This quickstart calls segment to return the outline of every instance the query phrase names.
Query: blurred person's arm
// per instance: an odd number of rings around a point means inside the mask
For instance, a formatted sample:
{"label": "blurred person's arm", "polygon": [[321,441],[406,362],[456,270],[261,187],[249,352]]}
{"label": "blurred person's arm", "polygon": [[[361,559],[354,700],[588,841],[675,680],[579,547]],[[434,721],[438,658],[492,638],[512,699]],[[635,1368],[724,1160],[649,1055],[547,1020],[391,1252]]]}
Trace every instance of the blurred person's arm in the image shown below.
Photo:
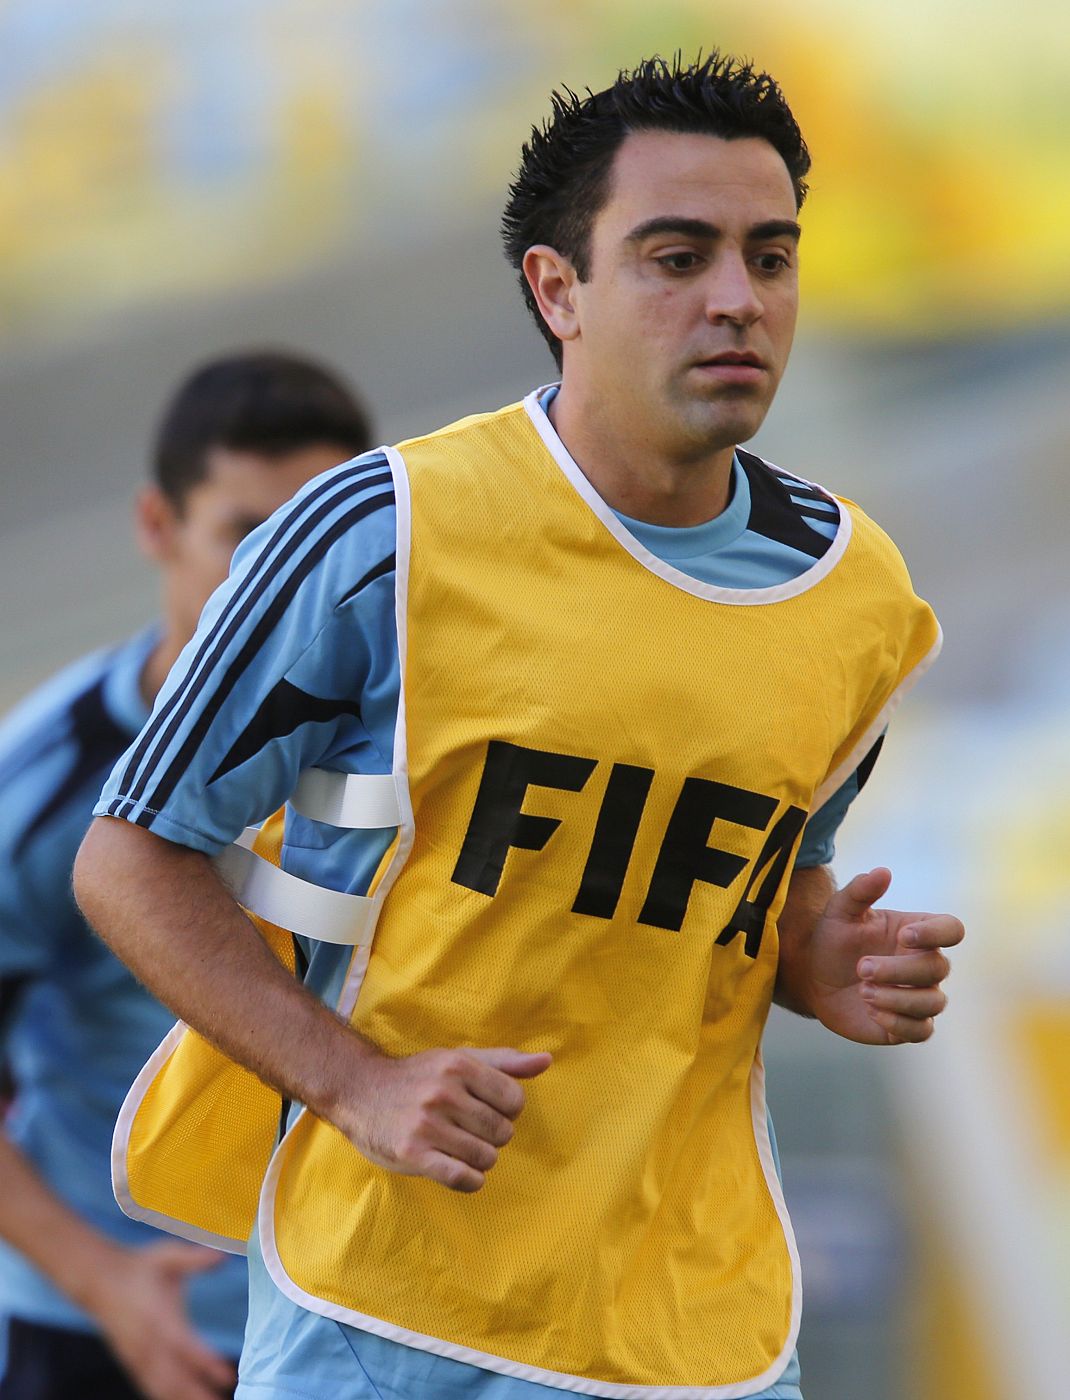
{"label": "blurred person's arm", "polygon": [[171,1240],[140,1248],[121,1247],[87,1223],[52,1192],[23,1153],[4,1136],[0,1134],[0,1235],[98,1323],[104,1338],[138,1387],[152,1400],[168,1400],[178,1396],[216,1400],[221,1389],[232,1389],[236,1379],[231,1365],[200,1340],[187,1321],[183,1293],[187,1277],[218,1265],[221,1257],[213,1251]]}
{"label": "blurred person's arm", "polygon": [[857,876],[839,890],[827,865],[795,869],[778,925],[780,943],[778,972],[774,997],[778,1004],[801,1015],[815,1018],[833,1032],[859,1043],[882,1045],[925,1041],[933,1032],[933,1018],[943,1010],[948,999],[940,986],[951,968],[942,949],[956,945],[965,934],[961,922],[953,916],[875,908],[891,884],[891,872],[882,867]]}
{"label": "blurred person's arm", "polygon": [[[199,1339],[187,1320],[183,1285],[189,1276],[215,1266],[222,1258],[214,1251],[170,1241],[134,1248],[121,1245],[86,1221],[54,1191],[38,1167],[0,1126],[0,1236],[97,1323],[104,1340],[138,1387],[152,1400],[216,1400],[222,1389],[234,1388],[233,1367]],[[41,771],[49,777],[43,791],[55,791],[56,742],[37,746],[12,727],[5,728],[0,799],[8,818],[0,835],[0,1055],[15,1032],[24,1038],[33,1034],[33,1022],[22,1023],[24,999],[36,984],[57,980],[74,936],[89,941],[93,935],[74,916],[69,882],[77,828],[40,823]],[[12,1068],[10,1087],[16,1107],[20,1086],[17,1070]],[[108,1167],[106,1154],[96,1165],[105,1181]]]}

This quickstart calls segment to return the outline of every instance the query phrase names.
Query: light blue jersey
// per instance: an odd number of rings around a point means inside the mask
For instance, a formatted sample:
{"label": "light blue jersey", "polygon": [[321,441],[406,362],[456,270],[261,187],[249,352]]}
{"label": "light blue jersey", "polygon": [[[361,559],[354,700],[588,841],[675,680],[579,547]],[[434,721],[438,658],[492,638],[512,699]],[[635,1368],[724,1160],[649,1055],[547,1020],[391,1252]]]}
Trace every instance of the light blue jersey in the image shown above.
{"label": "light blue jersey", "polygon": [[[129,820],[176,842],[213,854],[283,803],[306,767],[365,773],[391,771],[399,686],[394,589],[395,517],[391,477],[384,457],[374,452],[320,476],[240,546],[228,582],[211,598],[198,631],[164,685],[149,725],[115,768],[96,811]],[[511,1400],[563,1393],[424,1353],[320,1317],[287,1301],[268,1279],[254,1241],[250,1256],[250,1318],[238,1396],[411,1400],[424,1396]],[[763,586],[792,579],[824,554],[837,527],[838,509],[826,494],[741,453],[734,464],[731,503],[715,521],[687,529],[666,529],[620,518],[648,549],[702,580],[731,588]],[[287,872],[343,892],[364,893],[394,833],[341,830],[305,819],[289,810],[281,861]],[[306,983],[329,1003],[337,999],[350,957],[349,949],[304,940],[309,961]],[[816,815],[805,836],[799,863],[816,865],[828,859],[835,830],[859,784],[854,779]],[[799,1400],[797,1361],[793,1358],[780,1382],[754,1400]]]}
{"label": "light blue jersey", "polygon": [[[126,1246],[160,1242],[167,1237],[124,1216],[113,1200],[109,1153],[115,1118],[131,1082],[174,1019],[86,927],[73,900],[69,876],[102,779],[148,716],[138,688],[141,670],[156,637],[147,632],[114,651],[85,658],[29,697],[0,727],[0,990],[3,1004],[0,1051],[14,1085],[14,1101],[3,1127],[54,1193],[100,1232]],[[96,1325],[20,1254],[0,1242],[0,1312],[35,1323],[93,1332]],[[191,1314],[202,1335],[226,1355],[237,1356],[244,1329],[247,1285],[244,1261],[228,1258],[216,1269],[191,1281]]]}

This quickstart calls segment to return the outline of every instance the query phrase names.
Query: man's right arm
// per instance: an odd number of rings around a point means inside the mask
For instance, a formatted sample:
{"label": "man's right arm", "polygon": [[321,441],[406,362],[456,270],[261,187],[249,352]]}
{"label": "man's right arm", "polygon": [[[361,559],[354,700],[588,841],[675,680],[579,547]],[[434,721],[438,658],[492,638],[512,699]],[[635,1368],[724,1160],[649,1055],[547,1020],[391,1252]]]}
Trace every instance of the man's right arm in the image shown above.
{"label": "man's right arm", "polygon": [[208,857],[124,821],[102,817],[92,825],[75,864],[75,894],[86,918],[145,985],[186,1023],[277,1090],[335,1126],[367,1159],[394,1172],[427,1177],[458,1191],[478,1191],[509,1137],[525,1099],[518,1080],[536,1076],[549,1065],[550,1055],[529,1055],[510,1049],[435,1049],[402,1059],[389,1058],[315,998],[277,960],[215,872]]}
{"label": "man's right arm", "polygon": [[371,1161],[394,1171],[427,1176],[457,1190],[478,1190],[524,1101],[519,1079],[542,1071],[549,1059],[505,1050],[432,1049],[407,1059],[388,1058],[349,1027],[282,968],[215,872],[209,858],[285,801],[307,768],[343,768],[355,753],[389,770],[398,684],[394,561],[397,540],[391,471],[375,452],[318,477],[244,541],[235,556],[229,578],[211,599],[194,636],[164,684],[149,723],[112,772],[76,866],[76,897],[104,939],[158,997],[192,1027],[282,1093],[333,1124]]}

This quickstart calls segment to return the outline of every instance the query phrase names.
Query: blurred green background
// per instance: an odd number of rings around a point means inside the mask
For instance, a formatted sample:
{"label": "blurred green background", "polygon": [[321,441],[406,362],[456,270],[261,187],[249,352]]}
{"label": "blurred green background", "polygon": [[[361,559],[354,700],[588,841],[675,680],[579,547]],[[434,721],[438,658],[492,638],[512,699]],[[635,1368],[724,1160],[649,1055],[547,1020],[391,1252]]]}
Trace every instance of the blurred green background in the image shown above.
{"label": "blurred green background", "polygon": [[0,409],[3,495],[0,516],[0,708],[68,658],[137,627],[153,610],[152,578],[129,542],[129,504],[159,405],[191,363],[229,348],[266,343],[302,348],[337,364],[362,388],[388,441],[515,398],[554,372],[497,247],[496,221],[519,146],[555,84],[597,88],[643,55],[720,47],[750,56],[780,78],[815,156],[803,243],[804,311],[792,369],[756,449],[860,502],[893,533],[946,628],[945,656],[899,720],[840,846],[840,874],[887,862],[900,907],[954,908],[972,925],[952,983],[953,1006],[932,1045],[882,1054],[843,1045],[814,1027],[774,1013],[767,1038],[770,1090],[806,1272],[803,1362],[808,1400],[1064,1400],[1070,1392],[1070,875],[1070,747],[1062,721],[1070,694],[1070,575],[1066,562],[1070,363],[1070,26],[1055,0],[809,0],[545,1],[538,9],[505,0],[156,0],[8,0],[0,6]]}

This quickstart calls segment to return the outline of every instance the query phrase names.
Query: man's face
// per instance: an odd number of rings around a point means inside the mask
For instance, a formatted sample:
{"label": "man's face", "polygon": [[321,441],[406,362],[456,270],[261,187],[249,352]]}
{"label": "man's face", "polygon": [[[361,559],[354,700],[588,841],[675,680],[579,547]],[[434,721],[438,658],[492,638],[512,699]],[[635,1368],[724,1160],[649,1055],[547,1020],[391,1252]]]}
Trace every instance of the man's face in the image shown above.
{"label": "man's face", "polygon": [[193,633],[206,601],[227,575],[233,554],[239,542],[314,476],[350,457],[349,450],[332,444],[316,444],[276,458],[218,446],[207,451],[205,477],[189,490],[179,510],[157,492],[152,507],[159,521],[155,537],[147,546],[161,567],[164,578],[166,612],[188,637]]}
{"label": "man's face", "polygon": [[685,459],[747,440],[758,430],[772,400],[787,361],[796,322],[798,296],[796,203],[788,170],[775,148],[757,137],[727,141],[713,136],[651,131],[627,136],[614,161],[609,199],[593,222],[588,280],[573,287],[578,335],[565,343],[565,377],[578,368],[586,394],[651,447]]}

